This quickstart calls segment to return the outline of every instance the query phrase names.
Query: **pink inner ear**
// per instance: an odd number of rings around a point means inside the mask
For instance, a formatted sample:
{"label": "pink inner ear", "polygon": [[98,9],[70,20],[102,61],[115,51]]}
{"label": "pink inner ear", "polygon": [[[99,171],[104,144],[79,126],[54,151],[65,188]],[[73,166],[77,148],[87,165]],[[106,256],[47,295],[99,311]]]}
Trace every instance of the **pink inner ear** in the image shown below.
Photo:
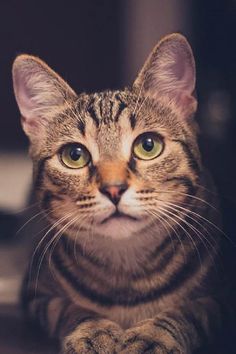
{"label": "pink inner ear", "polygon": [[33,119],[30,114],[33,110],[34,105],[33,105],[32,101],[27,93],[27,91],[26,87],[22,86],[24,87],[20,88],[21,92],[20,95],[21,105],[20,107],[22,115],[24,116],[26,120],[30,120]]}
{"label": "pink inner ear", "polygon": [[144,80],[144,90],[146,90],[147,94],[156,99],[163,97],[169,98],[174,101],[181,110],[186,113],[190,113],[196,110],[196,101],[193,95],[195,87],[195,65],[191,50],[186,41],[186,40],[173,38],[172,40],[164,41],[152,56]]}
{"label": "pink inner ear", "polygon": [[168,67],[167,72],[169,72],[170,84],[166,93],[171,99],[173,99],[182,110],[187,112],[196,109],[196,100],[192,95],[195,88],[195,69],[191,61],[191,57],[188,57],[187,53],[183,51],[174,51],[173,62]]}
{"label": "pink inner ear", "polygon": [[191,95],[194,90],[195,82],[195,69],[191,60],[191,58],[188,54],[184,49],[181,51],[177,51],[175,54],[175,62],[173,66],[173,73],[176,78],[176,79],[180,84],[180,90],[182,86],[182,90],[188,92],[186,93]]}
{"label": "pink inner ear", "polygon": [[144,88],[152,97],[157,98],[161,96],[165,96],[179,101],[180,97],[188,96],[192,96],[195,86],[195,65],[191,50],[186,40],[181,37],[174,37],[164,40],[156,49],[150,58],[148,66],[144,74]]}
{"label": "pink inner ear", "polygon": [[25,123],[29,120],[33,119],[31,112],[33,111],[34,103],[33,105],[31,94],[30,96],[30,91],[27,86],[27,83],[24,77],[20,77],[20,73],[16,72],[15,75],[14,80],[16,95],[18,103],[19,108],[22,116],[24,117]]}
{"label": "pink inner ear", "polygon": [[22,124],[25,131],[32,139],[36,139],[35,134],[39,137],[57,110],[65,104],[65,98],[74,98],[77,96],[74,92],[58,75],[39,59],[28,55],[22,55],[17,57],[13,65],[13,80],[16,99],[22,117]]}
{"label": "pink inner ear", "polygon": [[19,108],[21,113],[22,119],[22,124],[23,128],[27,135],[33,136],[40,134],[40,127],[44,124],[44,120],[42,117],[38,117],[35,108],[35,102],[33,102],[32,92],[28,86],[28,82],[26,81],[24,77],[21,77],[20,73],[16,72],[14,78],[15,90]]}

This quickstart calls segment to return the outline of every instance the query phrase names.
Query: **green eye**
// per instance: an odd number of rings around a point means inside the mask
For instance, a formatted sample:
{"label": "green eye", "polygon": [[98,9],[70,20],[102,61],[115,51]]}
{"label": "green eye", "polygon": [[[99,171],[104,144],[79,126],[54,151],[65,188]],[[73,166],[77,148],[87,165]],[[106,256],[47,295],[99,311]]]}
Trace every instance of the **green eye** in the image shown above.
{"label": "green eye", "polygon": [[133,148],[134,155],[138,158],[144,160],[149,160],[153,159],[157,157],[162,153],[164,146],[163,140],[156,134],[154,133],[145,133],[137,137],[134,143]]}
{"label": "green eye", "polygon": [[77,169],[82,168],[88,164],[91,159],[90,154],[86,148],[82,145],[78,144],[69,144],[62,149],[61,154],[61,159],[64,164],[65,165],[70,168]]}

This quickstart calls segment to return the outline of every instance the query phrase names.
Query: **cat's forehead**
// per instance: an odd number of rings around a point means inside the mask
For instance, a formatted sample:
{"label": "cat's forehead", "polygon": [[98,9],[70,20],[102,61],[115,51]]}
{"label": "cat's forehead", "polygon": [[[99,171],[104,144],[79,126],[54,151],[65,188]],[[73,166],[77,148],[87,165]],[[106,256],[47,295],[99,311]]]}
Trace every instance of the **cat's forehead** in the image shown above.
{"label": "cat's forehead", "polygon": [[163,127],[167,129],[171,128],[178,124],[177,120],[174,113],[169,106],[168,108],[160,102],[155,102],[147,98],[128,90],[121,91],[106,91],[89,95],[81,95],[76,104],[77,113],[84,125],[83,129],[92,122],[99,133],[105,126],[107,131],[112,129],[115,134],[114,127],[118,133],[120,127],[125,126],[134,130],[140,127],[159,128]]}
{"label": "cat's forehead", "polygon": [[120,118],[124,110],[130,110],[134,105],[136,100],[136,96],[129,91],[109,91],[105,91],[88,95],[83,95],[79,96],[77,103],[78,111],[80,111],[84,118],[86,124],[87,119],[92,119],[98,129],[105,125],[110,126],[114,123],[119,123]]}
{"label": "cat's forehead", "polygon": [[116,154],[120,154],[121,150],[128,151],[133,141],[137,135],[147,131],[155,131],[161,134],[169,133],[173,137],[182,133],[182,126],[178,121],[173,111],[168,107],[156,103],[154,108],[152,102],[141,97],[129,90],[123,91],[105,91],[100,93],[88,94],[83,94],[79,96],[76,102],[62,114],[59,120],[48,130],[50,131],[49,144],[56,141],[59,145],[68,142],[79,142],[85,145],[89,148],[99,150],[100,155],[110,155],[114,157]]}
{"label": "cat's forehead", "polygon": [[132,114],[134,107],[135,97],[130,94],[119,91],[103,91],[105,92],[98,93],[82,98],[85,101],[78,100],[78,106],[80,109],[81,118],[83,119],[85,136],[95,140],[101,155],[111,155],[113,156],[121,150],[122,144],[125,140],[128,142],[134,130],[134,123],[132,120]]}
{"label": "cat's forehead", "polygon": [[172,109],[171,105],[167,105],[160,101],[153,101],[148,98],[127,89],[123,91],[106,91],[89,95],[83,95],[78,99],[77,106],[77,110],[83,123],[82,129],[87,130],[94,128],[98,136],[114,139],[121,134],[141,130],[156,130],[168,132],[171,135],[181,134],[185,125],[178,118],[178,114]]}

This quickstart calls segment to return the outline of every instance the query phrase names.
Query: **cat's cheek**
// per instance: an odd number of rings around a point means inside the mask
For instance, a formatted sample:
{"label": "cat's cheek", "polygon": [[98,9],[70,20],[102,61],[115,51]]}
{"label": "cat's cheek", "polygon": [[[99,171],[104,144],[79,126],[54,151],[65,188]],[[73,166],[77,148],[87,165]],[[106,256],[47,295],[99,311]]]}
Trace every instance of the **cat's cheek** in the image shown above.
{"label": "cat's cheek", "polygon": [[124,194],[121,199],[119,206],[119,210],[122,212],[131,216],[138,219],[138,220],[144,217],[145,215],[145,209],[138,200],[137,195],[135,188],[131,187],[124,193]]}

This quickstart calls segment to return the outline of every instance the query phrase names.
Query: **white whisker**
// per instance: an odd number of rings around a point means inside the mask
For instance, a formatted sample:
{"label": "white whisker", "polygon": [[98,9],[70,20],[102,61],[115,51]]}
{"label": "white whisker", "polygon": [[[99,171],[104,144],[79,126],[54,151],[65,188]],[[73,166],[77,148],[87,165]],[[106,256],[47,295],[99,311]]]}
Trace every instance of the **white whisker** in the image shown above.
{"label": "white whisker", "polygon": [[183,219],[179,217],[173,213],[169,211],[162,207],[160,207],[159,206],[158,211],[163,213],[164,216],[169,218],[181,228],[188,237],[190,240],[193,246],[197,253],[199,260],[199,262],[202,268],[202,262],[200,254],[196,244],[193,238],[189,232],[184,228],[182,224],[174,219],[176,218],[183,222]]}
{"label": "white whisker", "polygon": [[[43,261],[44,258],[48,250],[53,243],[56,239],[59,236],[57,235],[62,235],[63,231],[65,231],[70,225],[74,223],[74,222],[77,218],[77,216],[71,220],[64,225],[50,240],[46,245],[40,258],[38,265],[38,271],[36,272],[35,285],[35,293],[36,295],[40,271]],[[69,217],[72,216],[71,214]],[[67,218],[68,220],[68,217]]]}
{"label": "white whisker", "polygon": [[65,216],[64,216],[58,220],[51,226],[50,227],[45,234],[41,239],[37,245],[32,255],[30,264],[29,273],[29,282],[31,281],[32,275],[33,266],[35,257],[39,249],[49,233],[54,229],[62,222],[70,217],[72,213],[70,213]]}

